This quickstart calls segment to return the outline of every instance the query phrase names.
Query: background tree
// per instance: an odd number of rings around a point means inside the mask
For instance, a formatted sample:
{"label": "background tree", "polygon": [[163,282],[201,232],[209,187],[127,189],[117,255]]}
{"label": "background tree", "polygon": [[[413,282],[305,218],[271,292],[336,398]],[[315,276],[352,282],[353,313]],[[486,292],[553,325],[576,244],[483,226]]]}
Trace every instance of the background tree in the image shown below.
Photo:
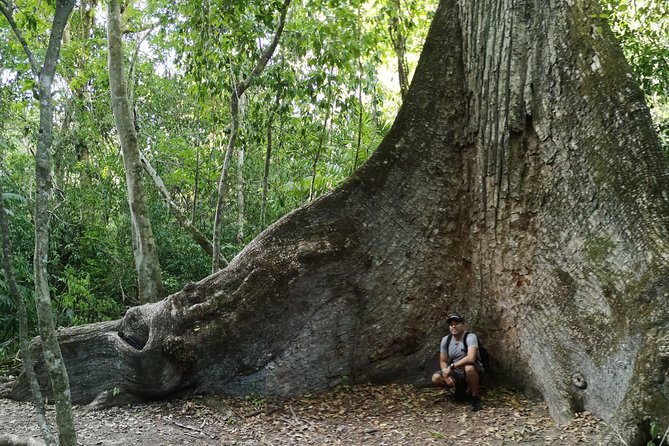
{"label": "background tree", "polygon": [[[378,28],[375,17],[361,14],[361,5],[313,1],[306,5],[296,5],[276,58],[246,92],[248,119],[238,135],[240,146],[245,147],[243,228],[234,200],[226,200],[222,247],[225,258],[233,257],[264,228],[309,199],[314,151],[322,132],[323,113],[318,92],[326,81],[335,86],[329,130],[316,171],[313,196],[320,196],[345,179],[371,152],[388,129],[395,105],[389,99],[398,93],[386,89],[397,85],[378,72],[388,59],[383,41],[388,38],[385,28]],[[223,158],[229,115],[225,93],[215,89],[231,84],[229,62],[218,68],[221,56],[232,57],[232,65],[252,67],[258,56],[258,41],[270,42],[276,28],[261,23],[277,20],[276,5],[253,5],[230,12],[239,15],[240,25],[227,28],[250,31],[230,39],[196,39],[197,34],[217,26],[199,26],[185,1],[178,4],[155,1],[125,7],[124,18],[128,30],[141,37],[126,40],[133,75],[129,76],[138,141],[151,176],[162,181],[162,186],[144,188],[160,257],[163,280],[168,294],[179,290],[183,284],[201,279],[211,271],[210,243],[200,234],[212,232],[216,184]],[[50,222],[49,268],[55,324],[67,326],[119,317],[126,307],[140,303],[136,271],[126,266],[134,261],[123,161],[119,154],[109,92],[107,41],[101,3],[84,1],[75,8],[64,35],[66,43],[55,79],[53,159],[53,190],[57,199]],[[31,207],[35,193],[33,136],[38,132],[38,108],[33,106],[37,87],[21,45],[4,19],[0,25],[1,93],[0,149],[6,152],[5,189],[27,197],[28,204],[18,204],[10,229],[14,247],[18,285],[27,304],[29,320],[35,322],[32,264],[35,239]],[[14,303],[0,282],[0,369],[16,365],[17,329]],[[52,20],[35,0],[17,0],[13,4],[22,12],[16,16],[30,46],[43,46]],[[264,206],[261,194],[267,145],[266,126],[270,112],[274,117],[272,168],[268,170]],[[210,69],[199,71],[189,61],[200,43],[211,47]],[[174,224],[175,208],[191,219]],[[324,62],[335,75],[326,80],[322,75]],[[237,178],[238,165],[232,162],[230,179]],[[266,107],[282,94],[277,110]],[[243,230],[244,240],[236,240]]]}
{"label": "background tree", "polygon": [[[35,200],[35,249],[33,263],[37,312],[43,357],[56,407],[56,417],[58,428],[58,441],[60,445],[76,445],[76,435],[71,407],[70,390],[68,376],[56,335],[52,311],[47,267],[49,239],[49,216],[52,187],[51,168],[51,154],[53,122],[52,87],[65,27],[74,5],[74,0],[56,0],[52,26],[48,36],[48,44],[41,66],[33,53],[14,18],[14,4],[4,0],[0,4],[0,11],[4,16],[21,44],[29,61],[32,74],[37,84],[37,96],[39,100],[39,131],[36,143],[35,162],[36,193]],[[52,440],[50,432],[45,430],[47,440]]]}
{"label": "background tree", "polygon": [[131,108],[124,68],[122,34],[119,2],[115,0],[108,1],[107,20],[109,59],[109,79],[115,123],[121,145],[125,169],[133,239],[133,248],[138,278],[138,288],[141,303],[155,302],[163,298],[165,293],[157,250],[146,201],[142,176],[143,169],[138,146],[134,115]]}
{"label": "background tree", "polygon": [[[238,81],[233,81],[233,87],[229,97],[230,103],[230,114],[231,118],[229,139],[226,148],[224,162],[218,184],[216,206],[214,216],[214,228],[212,240],[213,250],[212,271],[216,273],[221,267],[221,223],[223,208],[223,204],[226,194],[227,187],[226,182],[230,165],[230,160],[235,147],[239,127],[240,101],[252,82],[261,74],[272,57],[279,43],[285,24],[286,15],[290,4],[290,0],[285,0],[281,7],[276,31],[269,45],[263,49],[259,58],[249,75],[244,77]],[[243,215],[243,210],[239,209],[240,215]],[[239,168],[243,167],[243,163],[239,163]],[[244,218],[240,218],[241,226]]]}
{"label": "background tree", "polygon": [[666,2],[653,0],[642,2],[632,2],[617,0],[602,1],[604,8],[603,16],[609,20],[616,35],[622,43],[623,50],[644,92],[659,133],[665,147],[669,147],[669,7]]}
{"label": "background tree", "polygon": [[[23,370],[28,381],[36,413],[36,418],[46,444],[51,445],[58,445],[51,425],[46,417],[45,401],[35,373],[33,361],[29,352],[30,332],[26,307],[18,287],[12,263],[12,253],[8,222],[10,211],[4,207],[5,195],[0,184],[0,235],[2,246],[3,267],[8,289],[15,303],[19,329],[19,337],[20,349],[22,353]],[[4,164],[0,158],[0,168]]]}

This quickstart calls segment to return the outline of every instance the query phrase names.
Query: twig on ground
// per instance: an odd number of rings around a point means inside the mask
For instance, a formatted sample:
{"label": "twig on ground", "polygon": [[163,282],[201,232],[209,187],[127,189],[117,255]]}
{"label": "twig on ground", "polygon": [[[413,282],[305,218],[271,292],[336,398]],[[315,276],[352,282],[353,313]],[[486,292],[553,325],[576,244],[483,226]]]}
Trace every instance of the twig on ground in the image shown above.
{"label": "twig on ground", "polygon": [[202,433],[202,430],[196,427],[191,426],[180,423],[174,420],[172,420],[173,424],[174,424],[179,427],[186,429],[188,429]]}
{"label": "twig on ground", "polygon": [[666,429],[659,445],[660,446],[662,446],[664,443],[666,439],[668,434],[669,434],[669,427],[666,428],[668,429]]}
{"label": "twig on ground", "polygon": [[[205,432],[200,428],[184,424],[181,423],[175,420],[171,420],[173,424],[184,429],[191,430],[198,433],[202,436],[206,436],[212,439],[217,439],[216,435],[212,435]],[[203,427],[206,423],[206,419],[205,419],[202,424]],[[195,434],[191,434],[187,432],[186,432],[186,434],[193,436]]]}

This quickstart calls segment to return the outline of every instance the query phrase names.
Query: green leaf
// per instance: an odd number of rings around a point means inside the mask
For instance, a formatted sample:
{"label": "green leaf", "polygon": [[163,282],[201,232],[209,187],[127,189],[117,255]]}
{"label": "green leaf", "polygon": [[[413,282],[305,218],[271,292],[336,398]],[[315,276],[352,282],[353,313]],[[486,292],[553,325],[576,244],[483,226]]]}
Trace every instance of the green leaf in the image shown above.
{"label": "green leaf", "polygon": [[6,192],[5,191],[2,195],[3,200],[15,200],[19,201],[24,204],[28,203],[27,202],[27,199],[23,196],[18,194]]}

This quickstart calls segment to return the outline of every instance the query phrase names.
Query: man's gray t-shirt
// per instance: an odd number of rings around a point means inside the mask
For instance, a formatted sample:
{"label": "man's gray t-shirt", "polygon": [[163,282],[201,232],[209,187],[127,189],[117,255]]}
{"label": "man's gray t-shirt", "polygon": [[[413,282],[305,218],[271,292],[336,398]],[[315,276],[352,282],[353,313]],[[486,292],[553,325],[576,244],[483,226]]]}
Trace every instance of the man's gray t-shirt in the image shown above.
{"label": "man's gray t-shirt", "polygon": [[[448,352],[446,352],[446,348],[447,340],[449,335],[442,337],[440,348],[440,352],[448,355],[449,359],[455,362],[465,357],[467,354],[466,349],[465,351],[463,340],[457,341],[453,337],[448,348]],[[467,347],[478,347],[478,339],[474,333],[469,332],[467,335]]]}

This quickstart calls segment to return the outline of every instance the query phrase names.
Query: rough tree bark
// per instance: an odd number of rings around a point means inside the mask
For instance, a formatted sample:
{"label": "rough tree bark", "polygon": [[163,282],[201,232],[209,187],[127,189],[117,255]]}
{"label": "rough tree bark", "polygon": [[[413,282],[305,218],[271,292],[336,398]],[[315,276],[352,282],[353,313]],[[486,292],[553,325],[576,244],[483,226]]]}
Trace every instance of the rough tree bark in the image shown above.
{"label": "rough tree bark", "polygon": [[138,294],[141,303],[154,302],[163,298],[165,294],[157,248],[152,230],[142,177],[142,164],[140,158],[133,112],[132,112],[124,70],[119,0],[112,0],[108,2],[107,21],[109,79],[114,119],[122,151],[130,211],[134,258],[138,277]]}
{"label": "rough tree bark", "polygon": [[[229,267],[155,304],[130,309],[123,320],[72,329],[61,335],[63,350],[74,374],[73,399],[85,404],[115,386],[129,397],[157,397],[189,392],[292,394],[328,388],[345,376],[357,381],[426,383],[436,363],[437,342],[446,329],[445,314],[461,310],[488,344],[498,374],[526,389],[542,392],[555,419],[563,420],[584,409],[604,418],[613,431],[603,441],[617,445],[617,434],[631,445],[644,444],[646,415],[663,426],[669,425],[669,278],[667,263],[669,170],[641,94],[607,26],[598,18],[595,0],[473,1],[441,0],[410,90],[390,133],[370,159],[342,187],[273,224],[230,263]],[[27,392],[21,381],[12,392],[16,398]]]}

